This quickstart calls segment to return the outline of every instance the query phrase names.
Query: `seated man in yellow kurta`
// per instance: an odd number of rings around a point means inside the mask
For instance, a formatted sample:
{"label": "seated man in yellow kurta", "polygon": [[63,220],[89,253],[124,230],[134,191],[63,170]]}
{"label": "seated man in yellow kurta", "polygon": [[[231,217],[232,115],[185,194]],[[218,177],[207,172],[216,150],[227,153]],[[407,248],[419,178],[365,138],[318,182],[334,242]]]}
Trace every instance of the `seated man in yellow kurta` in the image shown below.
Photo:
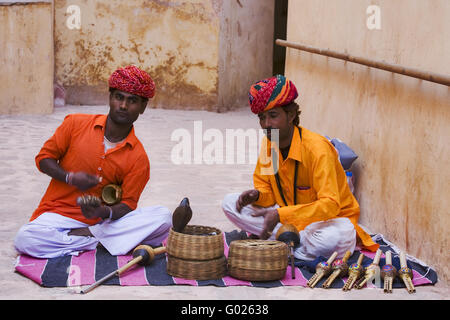
{"label": "seated man in yellow kurta", "polygon": [[325,137],[299,126],[299,106],[294,101],[298,96],[297,89],[293,83],[280,74],[253,84],[249,92],[249,101],[252,112],[258,115],[260,124],[266,135],[263,140],[261,150],[253,177],[254,189],[246,191],[241,194],[227,194],[222,205],[225,215],[238,227],[263,239],[274,238],[279,227],[283,224],[293,224],[300,232],[300,244],[294,252],[295,257],[304,260],[312,260],[319,256],[328,257],[336,250],[341,258],[347,250],[353,252],[357,244],[374,252],[379,247],[358,224],[360,208],[348,185],[345,173],[334,147]]}

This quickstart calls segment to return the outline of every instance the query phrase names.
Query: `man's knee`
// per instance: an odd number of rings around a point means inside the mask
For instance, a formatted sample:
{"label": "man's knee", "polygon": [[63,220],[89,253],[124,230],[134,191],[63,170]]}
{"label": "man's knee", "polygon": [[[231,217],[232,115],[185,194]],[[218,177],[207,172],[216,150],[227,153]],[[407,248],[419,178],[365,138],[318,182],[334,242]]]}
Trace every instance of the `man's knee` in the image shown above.
{"label": "man's knee", "polygon": [[146,219],[143,221],[147,221],[149,225],[159,224],[161,228],[170,229],[172,225],[172,214],[168,208],[163,206],[155,206],[151,207],[146,207],[142,209],[142,213],[146,215]]}
{"label": "man's knee", "polygon": [[236,203],[238,199],[240,194],[238,193],[232,193],[225,195],[225,196],[222,202],[222,208],[225,214],[236,211]]}
{"label": "man's knee", "polygon": [[161,227],[168,230],[172,227],[172,214],[168,208],[162,206],[157,210],[159,210]]}
{"label": "man's knee", "polygon": [[14,245],[17,251],[24,254],[33,255],[36,244],[36,236],[34,231],[33,230],[33,226],[26,224],[20,228],[14,240]]}
{"label": "man's knee", "polygon": [[338,251],[338,257],[342,257],[348,249],[353,253],[356,243],[356,230],[348,218],[338,218],[325,221],[321,221],[310,224],[305,229],[300,232],[300,238],[301,246],[297,252],[296,258],[307,260],[312,260],[319,256],[330,257],[334,251]]}

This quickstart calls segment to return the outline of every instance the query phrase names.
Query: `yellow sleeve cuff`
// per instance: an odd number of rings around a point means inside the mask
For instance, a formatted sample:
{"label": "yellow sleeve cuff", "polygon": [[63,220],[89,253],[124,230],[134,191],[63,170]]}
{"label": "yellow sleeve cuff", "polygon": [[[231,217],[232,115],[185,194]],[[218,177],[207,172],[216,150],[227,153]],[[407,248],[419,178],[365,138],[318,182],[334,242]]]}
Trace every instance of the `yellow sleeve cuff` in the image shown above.
{"label": "yellow sleeve cuff", "polygon": [[272,194],[270,193],[265,193],[259,190],[259,197],[257,201],[252,204],[263,207],[267,207],[272,206],[275,204],[275,201]]}

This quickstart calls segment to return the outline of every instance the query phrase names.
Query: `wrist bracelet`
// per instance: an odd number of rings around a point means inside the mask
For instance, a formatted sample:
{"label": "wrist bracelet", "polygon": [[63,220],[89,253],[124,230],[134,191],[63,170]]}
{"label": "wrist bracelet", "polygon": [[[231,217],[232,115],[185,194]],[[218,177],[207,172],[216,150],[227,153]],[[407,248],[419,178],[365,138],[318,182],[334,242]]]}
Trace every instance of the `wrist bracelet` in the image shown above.
{"label": "wrist bracelet", "polygon": [[72,172],[70,172],[66,174],[65,180],[67,184],[72,185],[73,175],[74,173]]}
{"label": "wrist bracelet", "polygon": [[106,207],[109,209],[109,215],[108,219],[112,219],[113,211],[111,207],[109,206]]}

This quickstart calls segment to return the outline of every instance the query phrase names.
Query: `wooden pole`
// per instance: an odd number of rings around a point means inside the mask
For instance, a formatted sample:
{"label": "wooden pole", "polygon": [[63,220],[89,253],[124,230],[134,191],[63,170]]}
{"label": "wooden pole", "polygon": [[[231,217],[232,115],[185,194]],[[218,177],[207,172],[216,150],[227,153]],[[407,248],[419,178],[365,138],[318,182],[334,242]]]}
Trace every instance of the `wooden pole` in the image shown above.
{"label": "wooden pole", "polygon": [[331,50],[318,48],[286,41],[277,38],[276,43],[277,45],[321,55],[356,63],[370,67],[392,72],[440,84],[450,86],[450,76],[428,72],[412,68],[408,68],[403,66],[365,58],[353,56],[349,54],[342,53]]}

